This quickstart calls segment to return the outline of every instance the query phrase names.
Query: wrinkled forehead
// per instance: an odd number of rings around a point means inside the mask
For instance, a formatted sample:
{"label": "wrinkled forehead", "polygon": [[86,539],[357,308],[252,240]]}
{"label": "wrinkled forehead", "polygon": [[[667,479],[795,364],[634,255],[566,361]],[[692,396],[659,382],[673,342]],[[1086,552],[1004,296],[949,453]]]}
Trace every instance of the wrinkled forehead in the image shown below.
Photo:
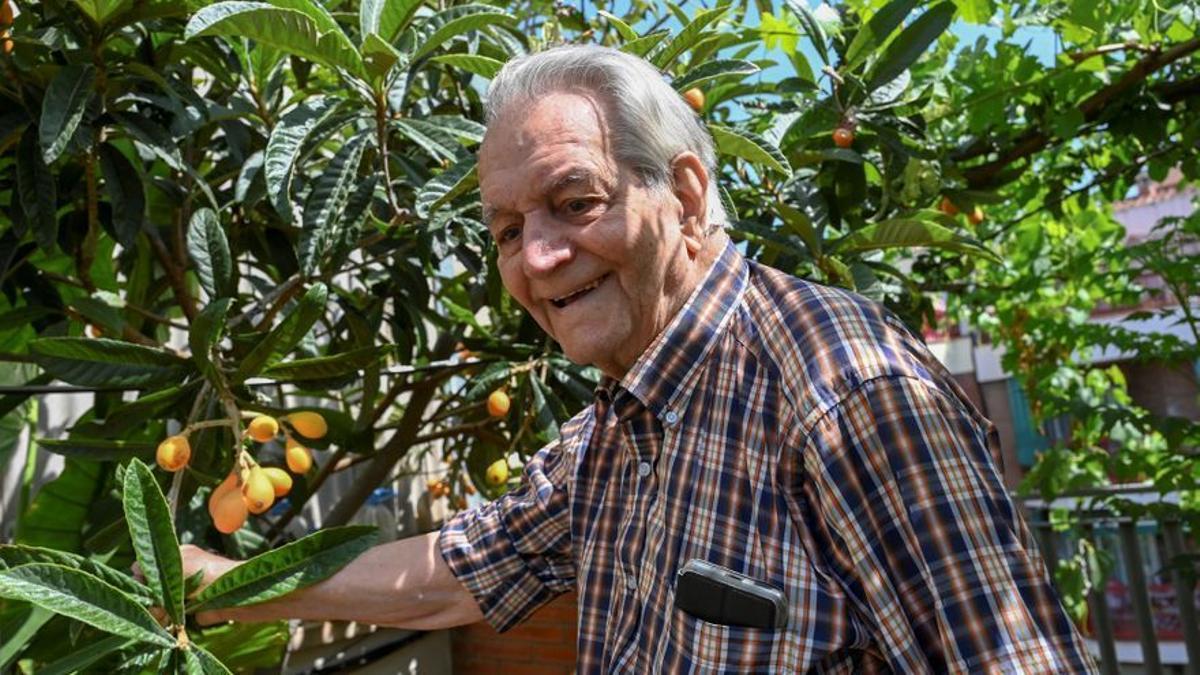
{"label": "wrinkled forehead", "polygon": [[593,179],[612,180],[618,171],[613,155],[607,112],[595,96],[584,92],[555,92],[531,101],[511,104],[489,123],[479,154],[479,181],[485,204],[506,201],[530,189],[542,191]]}

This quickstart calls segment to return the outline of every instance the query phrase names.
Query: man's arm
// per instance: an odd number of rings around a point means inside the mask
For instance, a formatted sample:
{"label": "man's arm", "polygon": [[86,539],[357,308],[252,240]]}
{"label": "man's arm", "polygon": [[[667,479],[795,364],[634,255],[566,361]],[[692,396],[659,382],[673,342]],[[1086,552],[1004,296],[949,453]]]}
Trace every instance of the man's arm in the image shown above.
{"label": "man's arm", "polygon": [[876,378],[859,386],[811,426],[803,452],[805,478],[801,489],[810,508],[821,560],[845,590],[865,628],[871,631],[880,654],[896,672],[1095,672],[1095,666],[1082,639],[1063,608],[1029,532],[992,464],[988,433],[956,399],[921,379],[897,376]]}
{"label": "man's arm", "polygon": [[[445,628],[477,622],[483,618],[476,602],[452,573],[439,552],[437,531],[373,547],[324,581],[274,600],[247,607],[201,612],[197,619],[203,624],[228,620],[255,622],[285,619],[344,620],[420,630]],[[190,545],[182,547],[185,579],[201,569],[205,569],[205,585],[239,564]]]}

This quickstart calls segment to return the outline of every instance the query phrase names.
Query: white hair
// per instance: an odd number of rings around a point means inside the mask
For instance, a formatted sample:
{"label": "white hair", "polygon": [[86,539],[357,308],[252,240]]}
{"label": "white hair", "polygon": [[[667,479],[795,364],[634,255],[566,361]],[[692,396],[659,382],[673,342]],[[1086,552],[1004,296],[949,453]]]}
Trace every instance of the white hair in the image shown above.
{"label": "white hair", "polygon": [[630,168],[649,187],[669,188],[673,182],[671,162],[681,152],[689,151],[697,155],[709,173],[707,217],[710,228],[725,227],[727,218],[716,179],[718,174],[713,140],[702,120],[667,82],[656,68],[642,59],[612,48],[595,45],[567,45],[517,58],[508,62],[491,82],[485,104],[486,121],[490,124],[511,106],[524,104],[554,91],[581,89],[599,94],[608,104],[613,117],[611,129],[614,155],[617,161]]}

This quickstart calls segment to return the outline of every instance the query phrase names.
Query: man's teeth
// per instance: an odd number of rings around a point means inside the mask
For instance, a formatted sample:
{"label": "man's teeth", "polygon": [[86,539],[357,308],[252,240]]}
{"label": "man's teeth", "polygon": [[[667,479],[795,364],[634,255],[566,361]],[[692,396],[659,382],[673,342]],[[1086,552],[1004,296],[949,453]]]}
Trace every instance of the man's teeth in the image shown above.
{"label": "man's teeth", "polygon": [[556,306],[563,307],[567,302],[580,295],[597,287],[603,280],[604,277],[603,275],[587,285],[576,290],[564,296],[552,299],[552,301]]}

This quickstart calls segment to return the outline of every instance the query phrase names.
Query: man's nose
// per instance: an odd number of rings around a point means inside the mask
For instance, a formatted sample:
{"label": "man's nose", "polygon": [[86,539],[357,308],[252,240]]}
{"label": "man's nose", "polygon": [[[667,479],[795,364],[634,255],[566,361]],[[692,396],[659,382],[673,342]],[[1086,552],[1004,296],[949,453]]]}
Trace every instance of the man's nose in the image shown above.
{"label": "man's nose", "polygon": [[534,277],[548,275],[570,260],[573,255],[573,246],[567,233],[540,218],[527,218],[523,239],[523,260],[527,275]]}

